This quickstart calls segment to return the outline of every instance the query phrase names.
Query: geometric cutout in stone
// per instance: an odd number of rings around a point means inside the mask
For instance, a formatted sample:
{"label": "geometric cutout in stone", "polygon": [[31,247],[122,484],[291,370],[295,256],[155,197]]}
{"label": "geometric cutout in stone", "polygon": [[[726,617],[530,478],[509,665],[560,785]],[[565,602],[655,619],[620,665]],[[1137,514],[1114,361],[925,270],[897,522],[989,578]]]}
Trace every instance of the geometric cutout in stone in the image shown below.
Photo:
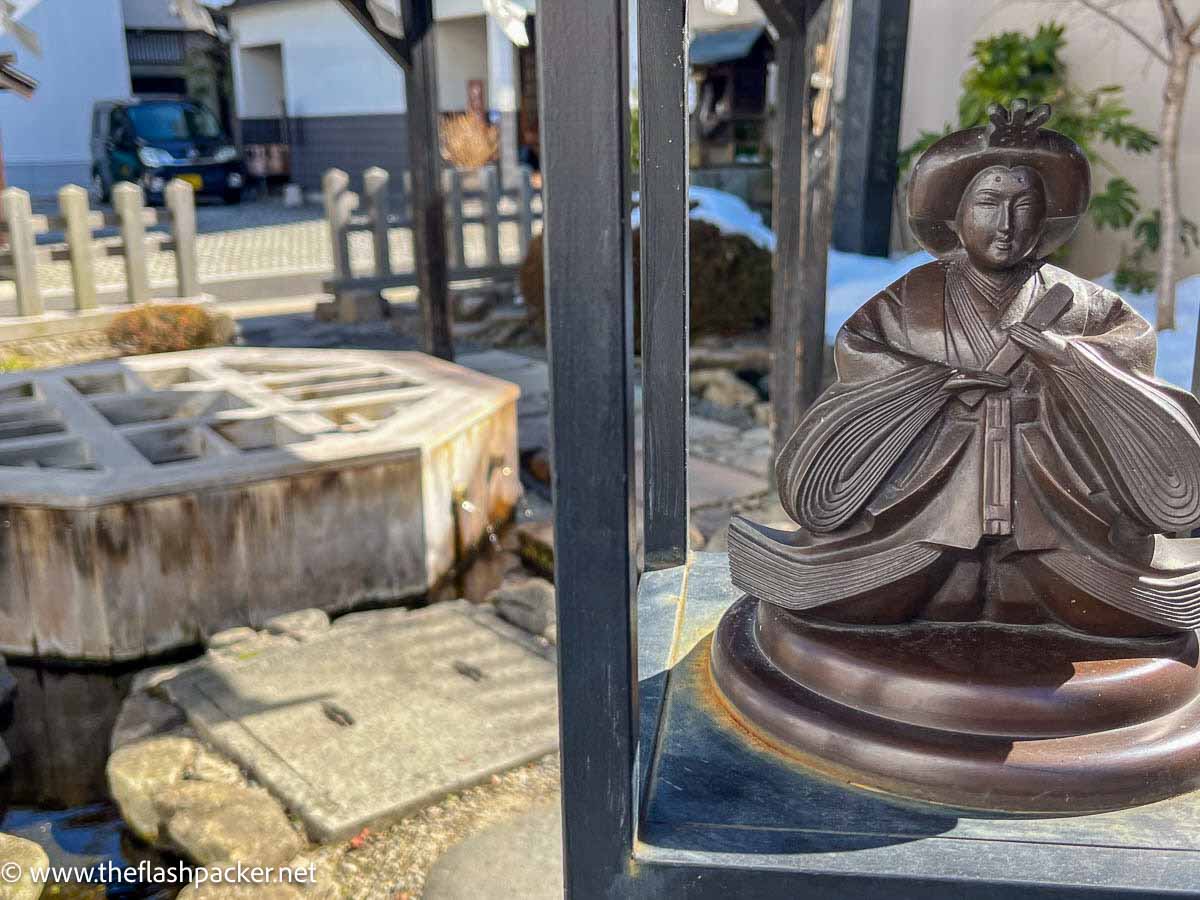
{"label": "geometric cutout in stone", "polygon": [[137,658],[200,641],[208,633],[316,605],[332,612],[423,593],[452,568],[462,548],[476,545],[490,524],[506,519],[520,494],[516,441],[516,386],[421,354],[372,351],[223,348],[143,356],[0,377],[0,653],[101,661]]}

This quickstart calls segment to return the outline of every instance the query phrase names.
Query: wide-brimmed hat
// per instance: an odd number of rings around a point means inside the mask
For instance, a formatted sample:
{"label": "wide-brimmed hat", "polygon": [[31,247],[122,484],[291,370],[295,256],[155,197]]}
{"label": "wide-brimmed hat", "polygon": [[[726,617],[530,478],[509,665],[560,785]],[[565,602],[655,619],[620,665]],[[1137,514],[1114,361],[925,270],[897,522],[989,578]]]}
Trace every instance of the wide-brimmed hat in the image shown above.
{"label": "wide-brimmed hat", "polygon": [[910,226],[921,245],[937,256],[959,248],[959,239],[952,226],[964,191],[979,172],[996,164],[1005,167],[1028,166],[1039,173],[1045,185],[1047,220],[1044,234],[1033,255],[1043,259],[1069,239],[1087,209],[1090,197],[1090,164],[1079,145],[1058,132],[1039,127],[1050,118],[1050,106],[1042,105],[1029,110],[1027,102],[1019,100],[1013,102],[1011,113],[996,104],[989,109],[990,125],[957,131],[937,141],[917,161],[908,186],[908,213]]}

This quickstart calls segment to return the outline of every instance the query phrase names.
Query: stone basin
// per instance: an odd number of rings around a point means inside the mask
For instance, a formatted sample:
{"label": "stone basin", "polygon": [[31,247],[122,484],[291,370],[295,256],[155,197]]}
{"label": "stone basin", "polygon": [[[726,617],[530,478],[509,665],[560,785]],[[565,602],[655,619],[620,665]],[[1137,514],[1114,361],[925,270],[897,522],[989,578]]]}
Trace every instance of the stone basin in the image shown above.
{"label": "stone basin", "polygon": [[320,605],[328,612],[421,594],[430,588],[485,536],[489,525],[508,518],[520,494],[516,432],[516,386],[419,353],[404,352],[220,348],[157,355],[0,376],[0,652],[13,656],[111,662],[141,658],[200,641],[208,634],[237,625],[258,625],[281,613]]}

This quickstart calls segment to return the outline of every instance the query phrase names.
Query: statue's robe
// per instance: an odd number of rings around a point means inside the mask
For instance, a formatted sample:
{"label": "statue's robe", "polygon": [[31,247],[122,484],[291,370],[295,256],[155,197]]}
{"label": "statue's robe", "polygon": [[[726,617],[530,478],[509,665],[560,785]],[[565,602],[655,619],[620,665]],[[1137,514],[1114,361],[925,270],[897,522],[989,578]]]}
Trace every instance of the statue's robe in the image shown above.
{"label": "statue's robe", "polygon": [[[840,330],[835,346],[837,379],[806,415],[776,462],[781,501],[801,529],[790,533],[735,519],[729,538],[733,583],[754,596],[793,609],[850,621],[892,622],[915,618],[982,618],[989,577],[1068,624],[1120,633],[1200,628],[1200,540],[1185,537],[1200,524],[1200,407],[1193,395],[1153,378],[1156,334],[1118,295],[1049,264],[1028,267],[1019,286],[999,300],[969,288],[962,259],[936,261],[912,271],[861,307]],[[1011,387],[972,407],[943,387],[954,371],[980,370],[1037,298],[1058,282],[1071,288],[1074,299],[1049,330],[1067,339],[1069,361],[1061,365],[1036,363],[1028,353],[1011,373]],[[988,446],[1003,441],[1002,467],[987,464]],[[1006,506],[994,521],[985,498],[998,496]]]}

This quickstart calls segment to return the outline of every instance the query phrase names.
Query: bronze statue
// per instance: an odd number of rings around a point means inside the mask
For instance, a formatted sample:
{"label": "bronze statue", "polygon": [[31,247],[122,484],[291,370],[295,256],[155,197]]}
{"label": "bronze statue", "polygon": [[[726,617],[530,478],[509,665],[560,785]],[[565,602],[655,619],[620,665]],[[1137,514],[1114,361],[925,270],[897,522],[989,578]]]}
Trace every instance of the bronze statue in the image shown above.
{"label": "bronze statue", "polygon": [[787,533],[737,519],[730,528],[732,582],[749,594],[726,614],[713,645],[715,682],[735,715],[768,740],[832,774],[909,797],[970,807],[1036,812],[1081,811],[1141,803],[1200,785],[1200,678],[1194,629],[1200,626],[1200,541],[1189,536],[1200,524],[1200,407],[1193,395],[1153,378],[1156,341],[1152,328],[1117,295],[1045,261],[1072,234],[1089,201],[1090,167],[1079,146],[1043,126],[1051,110],[1018,103],[991,111],[991,125],[950,134],[925,152],[912,173],[907,203],[912,230],[938,260],[912,271],[861,307],[840,330],[835,347],[837,380],[810,409],[777,458],[780,500],[800,529]]}

